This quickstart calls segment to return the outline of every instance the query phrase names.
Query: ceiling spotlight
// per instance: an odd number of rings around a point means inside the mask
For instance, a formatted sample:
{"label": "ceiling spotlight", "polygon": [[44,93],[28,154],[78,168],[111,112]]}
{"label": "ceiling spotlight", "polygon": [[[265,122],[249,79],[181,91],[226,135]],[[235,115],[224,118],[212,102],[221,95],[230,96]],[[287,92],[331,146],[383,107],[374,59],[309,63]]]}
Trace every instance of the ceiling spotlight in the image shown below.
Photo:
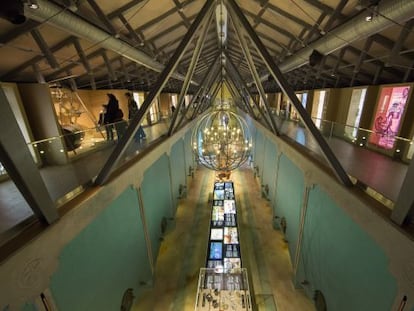
{"label": "ceiling spotlight", "polygon": [[371,22],[373,18],[373,13],[371,13],[365,17],[365,21],[367,22]]}
{"label": "ceiling spotlight", "polygon": [[27,7],[31,9],[35,10],[39,8],[39,6],[36,0],[27,0],[26,3]]}

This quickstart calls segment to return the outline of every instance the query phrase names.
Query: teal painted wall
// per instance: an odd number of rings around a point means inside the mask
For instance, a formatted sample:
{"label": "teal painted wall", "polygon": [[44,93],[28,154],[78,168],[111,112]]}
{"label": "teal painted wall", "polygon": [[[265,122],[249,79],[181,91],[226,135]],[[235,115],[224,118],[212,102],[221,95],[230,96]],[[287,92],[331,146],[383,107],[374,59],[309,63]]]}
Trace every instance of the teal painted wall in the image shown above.
{"label": "teal painted wall", "polygon": [[259,166],[259,174],[262,181],[263,171],[264,158],[265,146],[265,138],[261,132],[260,131],[256,131],[255,139],[254,152],[253,156],[254,166]]}
{"label": "teal painted wall", "polygon": [[287,227],[285,236],[288,241],[288,247],[292,262],[294,259],[298,237],[300,214],[303,200],[304,186],[304,179],[302,171],[298,168],[284,155],[281,155],[277,181],[277,187],[275,200],[274,215],[280,217],[279,221],[282,217],[286,217]]}
{"label": "teal painted wall", "polygon": [[277,169],[277,149],[275,144],[274,144],[270,141],[266,139],[265,147],[264,162],[264,167],[266,168],[263,172],[263,179],[262,181],[263,185],[268,185],[269,187],[269,195],[271,199],[273,192],[274,194],[275,186],[275,181]]}
{"label": "teal painted wall", "polygon": [[145,215],[148,232],[151,242],[152,253],[154,262],[156,261],[157,256],[161,241],[160,242],[161,235],[161,224],[163,217],[169,218],[173,216],[174,212],[171,200],[171,190],[169,174],[169,160],[168,156],[164,154],[149,168],[145,172],[143,181],[141,185],[142,200],[145,212]]}
{"label": "teal painted wall", "polygon": [[185,134],[184,139],[184,144],[185,156],[185,160],[186,174],[189,174],[189,167],[195,168],[196,166],[194,160],[194,158],[191,145],[191,140],[192,130],[194,129],[191,129]]}
{"label": "teal painted wall", "polygon": [[[23,306],[22,311],[38,311],[37,307],[33,304],[29,303],[27,303]],[[6,311],[10,310],[7,307],[3,310]]]}
{"label": "teal painted wall", "polygon": [[131,187],[127,189],[115,200],[86,228],[63,249],[59,258],[59,267],[51,279],[50,288],[55,301],[60,311],[119,310],[124,291],[128,288],[133,288],[135,296],[139,296],[140,292],[139,285],[141,281],[151,281],[151,274],[143,228],[140,216],[138,198],[136,190]]}
{"label": "teal painted wall", "polygon": [[179,194],[179,188],[180,184],[186,185],[186,175],[184,145],[184,140],[178,140],[171,149],[170,156],[171,177],[172,185],[171,184],[172,189],[172,193],[173,205],[174,209],[176,208]]}
{"label": "teal painted wall", "polygon": [[302,250],[297,277],[297,281],[308,280],[310,285],[305,287],[312,295],[314,290],[321,290],[327,302],[328,310],[342,311],[390,310],[397,291],[396,279],[388,271],[388,258],[376,243],[340,208],[334,202],[320,187],[315,187],[309,194],[307,213],[304,230]]}

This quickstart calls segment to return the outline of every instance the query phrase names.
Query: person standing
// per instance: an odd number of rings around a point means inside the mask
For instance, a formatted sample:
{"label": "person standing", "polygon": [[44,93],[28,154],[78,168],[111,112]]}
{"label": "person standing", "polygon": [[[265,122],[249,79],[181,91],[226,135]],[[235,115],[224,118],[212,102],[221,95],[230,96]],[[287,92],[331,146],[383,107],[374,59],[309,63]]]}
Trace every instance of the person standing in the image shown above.
{"label": "person standing", "polygon": [[[128,119],[131,121],[138,113],[138,108],[137,104],[132,95],[130,92],[126,92],[125,95],[128,101]],[[139,127],[134,136],[134,140],[138,142],[139,140],[147,138],[146,137],[145,133],[141,125],[139,125]]]}
{"label": "person standing", "polygon": [[104,117],[104,122],[106,125],[107,136],[107,140],[114,140],[114,123],[116,120],[118,115],[119,105],[118,101],[114,95],[110,93],[107,94],[108,99],[108,103],[103,106],[107,109],[106,110]]}

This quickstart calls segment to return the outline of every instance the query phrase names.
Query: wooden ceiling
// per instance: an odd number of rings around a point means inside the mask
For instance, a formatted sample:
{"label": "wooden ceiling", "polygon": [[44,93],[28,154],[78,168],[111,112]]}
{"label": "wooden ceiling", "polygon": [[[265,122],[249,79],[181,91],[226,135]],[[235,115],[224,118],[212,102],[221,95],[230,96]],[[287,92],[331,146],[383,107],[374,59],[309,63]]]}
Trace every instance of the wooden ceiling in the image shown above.
{"label": "wooden ceiling", "polygon": [[[10,4],[1,3],[0,11],[0,80],[4,82],[28,82],[55,83],[81,89],[109,89],[124,88],[147,91],[152,87],[207,0],[54,0],[24,0],[21,6],[16,5],[18,11],[27,20],[21,24],[10,23]],[[414,49],[413,19],[414,7],[408,0],[237,0],[236,3],[292,87],[296,90],[396,83],[413,81]],[[243,26],[234,20],[226,0],[217,0],[211,21],[204,39],[201,54],[195,67],[189,92],[195,91],[222,52],[234,66],[233,70],[223,71],[226,79],[233,80],[238,74],[252,92],[257,92],[246,54],[250,54],[255,68],[259,74],[266,92],[280,92],[278,84],[269,76],[269,72],[258,51],[247,36]],[[199,30],[178,65],[173,76],[164,87],[164,91],[180,93],[185,75],[189,68],[197,40],[202,35]],[[149,62],[133,59],[124,53],[125,46],[142,56]],[[240,42],[239,31],[244,34],[245,46]],[[220,32],[225,32],[226,41],[221,40]],[[67,26],[62,26],[66,17],[70,20]],[[310,64],[309,57],[312,53],[315,57]],[[103,37],[94,36],[97,30]],[[84,27],[76,32],[75,27]]]}

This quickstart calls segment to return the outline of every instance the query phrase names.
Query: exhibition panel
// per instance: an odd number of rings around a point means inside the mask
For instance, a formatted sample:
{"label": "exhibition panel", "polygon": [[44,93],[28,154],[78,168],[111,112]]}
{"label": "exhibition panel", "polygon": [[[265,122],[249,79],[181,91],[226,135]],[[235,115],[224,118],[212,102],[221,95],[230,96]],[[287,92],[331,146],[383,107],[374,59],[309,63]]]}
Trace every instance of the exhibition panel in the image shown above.
{"label": "exhibition panel", "polygon": [[206,263],[206,268],[202,268],[200,271],[195,310],[252,310],[247,274],[247,270],[242,265],[237,218],[237,212],[233,182],[229,181],[219,181],[214,184],[210,226]]}

